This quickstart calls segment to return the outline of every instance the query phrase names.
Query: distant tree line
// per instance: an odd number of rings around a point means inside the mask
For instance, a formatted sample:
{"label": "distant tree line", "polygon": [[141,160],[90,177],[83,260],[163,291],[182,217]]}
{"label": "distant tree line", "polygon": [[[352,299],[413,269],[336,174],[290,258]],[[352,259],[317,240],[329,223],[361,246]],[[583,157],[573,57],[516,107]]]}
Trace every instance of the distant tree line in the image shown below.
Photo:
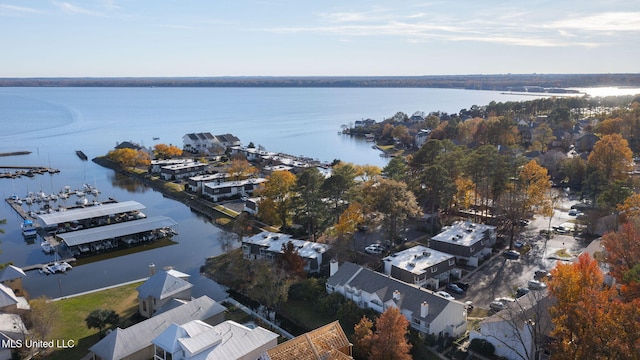
{"label": "distant tree line", "polygon": [[128,77],[92,78],[88,77],[68,78],[0,78],[0,87],[104,87],[247,87],[372,87],[381,88],[385,87],[452,88],[487,90],[507,90],[512,87],[535,86],[552,88],[611,86],[640,86],[640,74],[497,74],[493,75],[442,75],[420,76],[355,76],[333,77],[206,77]]}

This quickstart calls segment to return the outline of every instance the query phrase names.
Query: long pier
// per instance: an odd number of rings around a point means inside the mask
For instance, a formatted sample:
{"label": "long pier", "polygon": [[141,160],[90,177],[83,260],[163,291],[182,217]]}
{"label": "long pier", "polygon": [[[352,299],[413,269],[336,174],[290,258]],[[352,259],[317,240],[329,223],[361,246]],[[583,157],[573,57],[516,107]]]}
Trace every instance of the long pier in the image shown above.
{"label": "long pier", "polygon": [[8,171],[0,172],[0,178],[19,178],[23,176],[30,177],[34,177],[35,175],[39,175],[48,173],[50,174],[59,173],[61,170],[53,168],[38,166],[6,166],[0,166],[0,169],[15,170],[14,172]]}
{"label": "long pier", "polygon": [[25,272],[35,270],[41,270],[47,267],[52,265],[56,262],[64,262],[71,263],[76,261],[76,258],[72,257],[70,258],[64,259],[47,263],[41,264],[35,264],[22,267],[22,270]]}

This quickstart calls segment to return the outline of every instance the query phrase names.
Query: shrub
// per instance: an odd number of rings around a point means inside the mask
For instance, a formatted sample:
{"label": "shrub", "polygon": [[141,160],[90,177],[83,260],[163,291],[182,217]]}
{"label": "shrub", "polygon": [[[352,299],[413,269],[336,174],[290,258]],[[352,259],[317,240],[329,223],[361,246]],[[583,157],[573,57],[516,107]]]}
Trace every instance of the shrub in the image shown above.
{"label": "shrub", "polygon": [[494,355],[495,348],[494,345],[487,341],[483,339],[476,338],[471,341],[469,348],[475,352],[485,356],[490,356]]}

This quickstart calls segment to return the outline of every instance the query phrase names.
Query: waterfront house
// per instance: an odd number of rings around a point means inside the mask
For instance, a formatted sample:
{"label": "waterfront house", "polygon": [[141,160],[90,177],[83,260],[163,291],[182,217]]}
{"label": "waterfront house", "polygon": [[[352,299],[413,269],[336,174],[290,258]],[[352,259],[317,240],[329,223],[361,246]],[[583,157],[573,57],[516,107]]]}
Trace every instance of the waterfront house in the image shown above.
{"label": "waterfront house", "polygon": [[191,177],[189,177],[188,182],[188,186],[189,190],[195,193],[202,193],[202,190],[205,183],[209,183],[218,184],[225,182],[229,175],[228,173],[224,172],[219,172],[221,173],[209,174],[198,175]]}
{"label": "waterfront house", "polygon": [[354,128],[366,127],[374,125],[377,122],[374,120],[369,118],[365,120],[365,119],[355,121],[354,126]]}
{"label": "waterfront house", "polygon": [[160,172],[161,177],[166,181],[177,180],[191,177],[202,174],[207,170],[208,165],[203,163],[197,162],[191,162],[187,163],[177,164],[162,166]]}
{"label": "waterfront house", "polygon": [[221,182],[212,182],[204,183],[202,189],[202,195],[209,198],[215,202],[234,197],[245,196],[249,196],[253,194],[255,190],[259,188],[260,184],[268,180],[264,178],[252,178],[244,180]]}
{"label": "waterfront house", "polygon": [[301,359],[316,360],[323,360],[327,359],[338,360],[345,360],[352,359],[352,345],[349,341],[338,321],[335,321],[289,340],[270,349],[259,360],[297,360]]}
{"label": "waterfront house", "polygon": [[206,296],[203,296],[188,302],[184,302],[178,306],[124,329],[117,328],[109,333],[89,349],[91,360],[118,360],[122,359],[133,360],[145,360],[154,358],[154,346],[152,342],[170,326],[174,324],[182,325],[194,320],[199,320],[210,325],[217,325],[224,321],[225,307]]}
{"label": "waterfront house", "polygon": [[183,150],[193,153],[203,153],[207,151],[207,149],[213,148],[220,145],[217,140],[211,133],[208,132],[204,133],[189,133],[183,136]]}
{"label": "waterfront house", "polygon": [[243,257],[250,260],[261,259],[274,260],[279,254],[283,253],[283,247],[291,242],[297,251],[299,256],[305,261],[305,271],[309,273],[315,273],[319,272],[323,261],[323,254],[329,250],[330,246],[326,244],[294,239],[289,235],[285,234],[268,232],[265,231],[250,237],[243,238],[242,245]]}
{"label": "waterfront house", "polygon": [[156,160],[151,160],[149,172],[157,174],[161,172],[161,168],[165,166],[176,165],[183,164],[194,163],[194,159],[154,159]]}
{"label": "waterfront house", "polygon": [[496,227],[488,225],[475,223],[470,221],[458,221],[449,226],[444,227],[440,233],[430,239],[429,248],[453,255],[459,263],[475,267],[479,266],[480,260],[491,256],[491,247],[496,243]]}
{"label": "waterfront house", "polygon": [[152,340],[154,347],[154,360],[194,360],[217,359],[240,360],[256,360],[268,349],[276,346],[279,335],[261,327],[250,328],[230,320],[226,321],[214,326],[198,320],[194,320],[181,325],[172,324]]}
{"label": "waterfront house", "polygon": [[174,299],[191,300],[191,290],[193,285],[187,281],[189,275],[172,269],[158,272],[154,274],[135,290],[138,290],[139,308],[139,313],[144,317],[148,318],[154,316],[161,308]]}
{"label": "waterfront house", "polygon": [[449,300],[433,292],[348,262],[338,266],[337,261],[331,261],[331,275],[326,284],[327,293],[338,293],[353,301],[361,308],[365,309],[369,308],[381,314],[389,307],[395,307],[406,317],[412,328],[421,333],[456,337],[464,333],[467,328],[467,314],[465,304],[455,300]]}
{"label": "waterfront house", "polygon": [[3,284],[0,284],[0,311],[4,312],[22,314],[26,313],[30,308],[29,304],[25,297],[17,296],[12,289],[8,287]]}
{"label": "waterfront house", "polygon": [[385,274],[404,282],[431,289],[436,289],[449,282],[451,276],[457,278],[461,278],[461,270],[455,268],[456,260],[453,255],[445,253],[419,245],[400,252],[392,254],[383,258],[384,270]]}
{"label": "waterfront house", "polygon": [[422,129],[415,135],[414,139],[414,143],[416,148],[421,148],[426,142],[429,138],[430,135],[432,131],[431,129]]}
{"label": "waterfront house", "polygon": [[253,147],[233,146],[230,149],[230,153],[233,157],[233,155],[240,154],[244,156],[248,161],[253,162],[258,162],[266,158],[277,155],[277,153],[268,151],[261,149]]}
{"label": "waterfront house", "polygon": [[8,265],[0,271],[0,283],[6,286],[12,290],[14,294],[19,295],[22,290],[22,278],[26,277],[26,273],[20,268],[13,265]]}
{"label": "waterfront house", "polygon": [[235,146],[240,146],[241,142],[239,138],[231,134],[225,134],[221,135],[216,135],[215,138],[219,144],[220,144],[226,148],[232,147]]}

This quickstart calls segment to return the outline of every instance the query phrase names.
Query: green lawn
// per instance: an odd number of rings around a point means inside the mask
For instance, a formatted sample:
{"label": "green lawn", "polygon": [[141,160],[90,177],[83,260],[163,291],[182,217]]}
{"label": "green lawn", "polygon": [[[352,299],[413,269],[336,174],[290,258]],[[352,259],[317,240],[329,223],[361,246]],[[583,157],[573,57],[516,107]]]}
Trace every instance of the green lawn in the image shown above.
{"label": "green lawn", "polygon": [[123,320],[129,320],[137,314],[138,304],[136,289],[141,283],[134,283],[128,285],[48,303],[59,311],[59,318],[53,330],[51,339],[73,340],[76,344],[75,348],[56,351],[46,358],[56,360],[79,359],[88,353],[88,349],[99,340],[98,329],[88,329],[84,320],[90,312],[96,309],[104,309],[115,310]]}

